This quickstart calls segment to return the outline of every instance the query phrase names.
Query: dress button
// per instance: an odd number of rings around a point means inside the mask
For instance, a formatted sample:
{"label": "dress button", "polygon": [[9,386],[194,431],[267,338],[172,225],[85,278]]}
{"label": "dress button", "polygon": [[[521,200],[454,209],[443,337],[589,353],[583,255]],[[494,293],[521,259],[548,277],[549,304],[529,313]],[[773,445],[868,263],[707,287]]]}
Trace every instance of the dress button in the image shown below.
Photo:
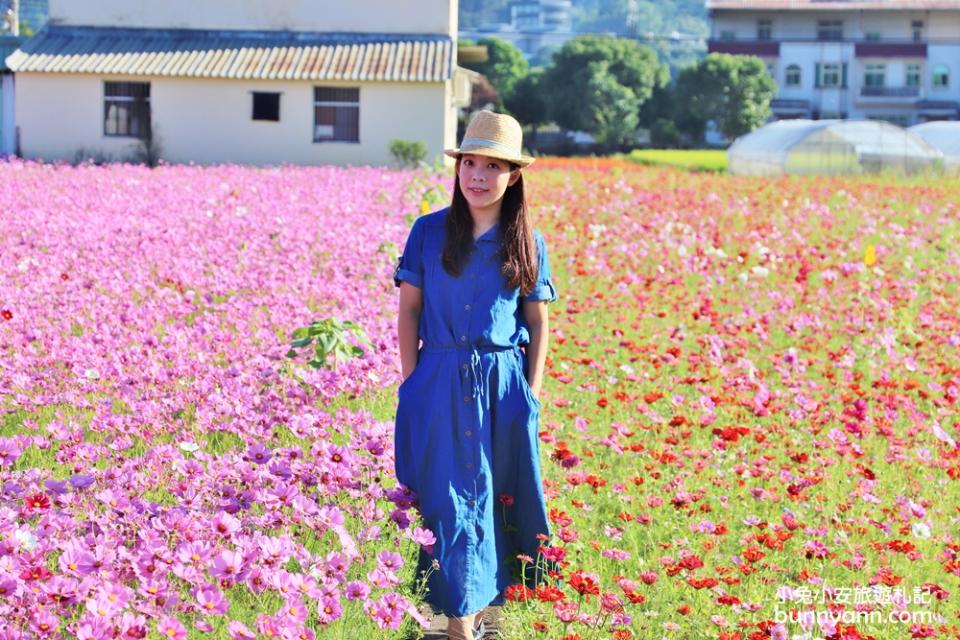
{"label": "dress button", "polygon": [[466,304],[464,308],[469,311],[471,309],[471,305],[470,304]]}
{"label": "dress button", "polygon": [[469,402],[470,398],[470,396],[465,395],[463,398],[463,399],[465,402]]}
{"label": "dress button", "polygon": [[461,342],[466,342],[467,339],[466,336],[461,336],[460,339]]}
{"label": "dress button", "polygon": [[475,506],[475,500],[471,499],[469,500],[468,501],[468,505],[472,507],[473,506]]}
{"label": "dress button", "polygon": [[470,464],[469,462],[465,464],[465,468],[469,470],[470,468],[471,470],[473,466],[471,462]]}
{"label": "dress button", "polygon": [[462,369],[466,370],[468,367],[469,366],[465,363],[463,364],[462,365]]}
{"label": "dress button", "polygon": [[466,429],[465,434],[467,437],[471,437],[472,436],[472,432],[471,430],[467,430]]}

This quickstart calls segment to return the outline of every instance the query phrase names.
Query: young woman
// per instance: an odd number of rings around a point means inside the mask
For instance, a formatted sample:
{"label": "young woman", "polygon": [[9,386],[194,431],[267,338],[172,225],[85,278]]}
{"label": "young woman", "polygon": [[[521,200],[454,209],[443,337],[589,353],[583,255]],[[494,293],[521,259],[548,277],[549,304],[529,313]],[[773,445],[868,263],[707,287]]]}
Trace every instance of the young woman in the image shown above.
{"label": "young woman", "polygon": [[393,278],[400,289],[398,329],[403,381],[399,388],[395,430],[396,472],[398,480],[418,495],[421,518],[437,539],[430,552],[420,551],[419,573],[429,573],[427,602],[448,617],[448,637],[458,640],[482,637],[482,609],[499,598],[512,579],[511,570],[519,553],[534,558],[549,530],[539,464],[539,396],[548,344],[547,302],[556,300],[544,237],[530,228],[521,170],[534,160],[522,154],[521,126],[510,116],[481,110],[470,122],[459,148],[445,152],[457,159],[452,205],[415,220]]}

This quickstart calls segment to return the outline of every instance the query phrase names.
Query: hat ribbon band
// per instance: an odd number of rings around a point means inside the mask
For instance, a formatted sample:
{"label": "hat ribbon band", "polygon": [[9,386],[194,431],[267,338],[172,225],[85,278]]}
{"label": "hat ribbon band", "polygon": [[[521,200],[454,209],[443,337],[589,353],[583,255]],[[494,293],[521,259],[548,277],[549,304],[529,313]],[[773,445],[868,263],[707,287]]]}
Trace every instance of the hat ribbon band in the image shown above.
{"label": "hat ribbon band", "polygon": [[491,148],[513,156],[520,156],[517,150],[508,146],[491,140],[479,138],[465,138],[461,144],[460,151],[464,153],[472,149],[483,148]]}

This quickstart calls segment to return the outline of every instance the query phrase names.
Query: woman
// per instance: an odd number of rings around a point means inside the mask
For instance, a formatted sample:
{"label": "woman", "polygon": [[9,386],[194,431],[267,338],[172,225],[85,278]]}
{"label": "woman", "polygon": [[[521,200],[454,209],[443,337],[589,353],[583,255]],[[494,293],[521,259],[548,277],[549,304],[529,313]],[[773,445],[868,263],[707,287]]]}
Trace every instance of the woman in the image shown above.
{"label": "woman", "polygon": [[[547,302],[556,300],[544,237],[530,228],[521,170],[534,161],[521,153],[522,131],[515,118],[482,110],[471,120],[459,148],[445,151],[457,160],[452,205],[418,219],[412,227],[393,279],[400,290],[398,329],[403,381],[400,385],[395,434],[397,479],[418,494],[420,514],[437,539],[429,555],[421,549],[419,572],[429,574],[427,602],[448,617],[448,637],[459,640],[483,636],[482,612],[512,581],[511,570],[518,554],[536,557],[541,537],[550,536],[539,466],[539,396],[548,344]],[[439,568],[428,573],[431,563]]]}

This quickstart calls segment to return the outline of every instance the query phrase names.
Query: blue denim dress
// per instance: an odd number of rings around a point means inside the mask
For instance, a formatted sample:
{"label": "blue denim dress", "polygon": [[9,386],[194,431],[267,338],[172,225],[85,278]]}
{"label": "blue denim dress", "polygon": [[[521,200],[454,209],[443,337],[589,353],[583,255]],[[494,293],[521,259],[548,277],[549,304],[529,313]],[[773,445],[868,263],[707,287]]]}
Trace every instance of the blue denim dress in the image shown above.
{"label": "blue denim dress", "polygon": [[527,360],[520,346],[529,343],[529,330],[523,317],[521,301],[556,300],[544,237],[535,231],[539,271],[535,289],[523,298],[517,288],[508,288],[500,269],[500,232],[499,223],[475,240],[472,253],[460,278],[449,275],[441,264],[447,208],[416,219],[394,275],[395,284],[405,281],[421,289],[424,302],[419,321],[420,352],[416,368],[400,385],[395,427],[395,468],[398,481],[416,492],[423,521],[437,538],[430,554],[421,548],[418,577],[436,560],[440,569],[429,574],[426,600],[436,612],[455,617],[471,614],[498,600],[511,581],[511,570],[519,553],[537,557],[538,534],[550,534],[539,466],[539,404],[526,380]]}

